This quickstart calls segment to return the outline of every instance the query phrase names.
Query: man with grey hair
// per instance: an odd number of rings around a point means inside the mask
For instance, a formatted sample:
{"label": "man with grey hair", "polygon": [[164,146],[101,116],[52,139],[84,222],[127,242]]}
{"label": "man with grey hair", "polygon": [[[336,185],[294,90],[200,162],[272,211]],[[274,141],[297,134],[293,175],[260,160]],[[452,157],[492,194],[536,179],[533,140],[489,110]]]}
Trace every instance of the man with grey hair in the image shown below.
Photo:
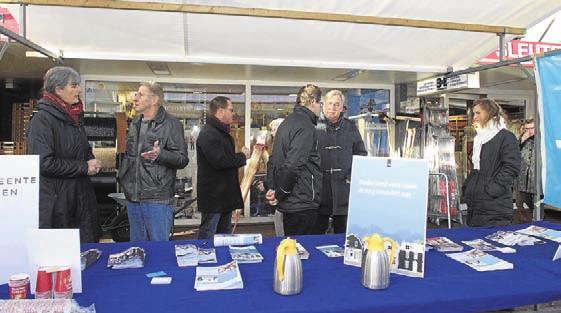
{"label": "man with grey hair", "polygon": [[163,106],[164,100],[163,88],[158,83],[141,83],[139,88],[133,99],[137,116],[131,123],[128,132],[126,153],[119,171],[119,178],[128,202],[128,215],[130,226],[130,241],[168,241],[173,219],[173,208],[175,179],[177,170],[185,167],[188,163],[187,149],[184,137],[184,129],[179,120],[167,113]]}
{"label": "man with grey hair", "polygon": [[27,154],[39,155],[40,161],[39,227],[43,229],[70,228],[79,228],[81,242],[97,242],[100,234],[100,228],[95,193],[89,177],[98,173],[101,167],[101,163],[95,159],[87,139],[83,124],[83,105],[79,96],[81,91],[79,74],[73,68],[60,66],[52,68],[45,74],[42,98],[38,101],[37,110],[30,122],[27,138]]}
{"label": "man with grey hair", "polygon": [[345,98],[342,92],[338,90],[331,90],[325,95],[322,109],[323,117],[317,124],[323,124],[322,130],[317,132],[318,136],[319,149],[321,157],[321,166],[323,173],[321,200],[315,226],[315,233],[324,234],[328,231],[330,218],[331,219],[334,233],[346,233],[351,174],[353,155],[367,155],[364,143],[357,128],[352,121],[344,117],[344,108]]}

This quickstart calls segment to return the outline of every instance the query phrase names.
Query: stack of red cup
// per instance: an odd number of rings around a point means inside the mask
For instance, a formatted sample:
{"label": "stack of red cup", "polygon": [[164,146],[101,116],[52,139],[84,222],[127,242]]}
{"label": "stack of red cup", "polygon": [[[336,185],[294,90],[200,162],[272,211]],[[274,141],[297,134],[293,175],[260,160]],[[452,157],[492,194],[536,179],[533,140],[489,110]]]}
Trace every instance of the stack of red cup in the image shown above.
{"label": "stack of red cup", "polygon": [[71,271],[70,267],[64,267],[58,270],[55,274],[54,298],[72,299],[73,293]]}
{"label": "stack of red cup", "polygon": [[30,289],[30,278],[28,274],[18,274],[10,276],[8,284],[9,294],[10,299],[27,299]]}
{"label": "stack of red cup", "polygon": [[37,277],[35,295],[35,299],[51,299],[53,295],[52,273],[47,271],[48,268],[42,267],[38,269]]}

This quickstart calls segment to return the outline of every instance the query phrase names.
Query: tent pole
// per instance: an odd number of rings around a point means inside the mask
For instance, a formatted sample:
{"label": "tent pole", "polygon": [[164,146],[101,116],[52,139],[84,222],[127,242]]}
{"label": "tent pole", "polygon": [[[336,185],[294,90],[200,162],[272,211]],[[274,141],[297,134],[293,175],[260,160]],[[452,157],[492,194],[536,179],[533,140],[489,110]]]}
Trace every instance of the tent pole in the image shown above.
{"label": "tent pole", "polygon": [[20,33],[23,38],[26,38],[26,18],[27,16],[26,11],[27,5],[22,3],[21,5],[20,3],[20,24],[21,28],[20,29]]}
{"label": "tent pole", "polygon": [[38,52],[46,56],[51,58],[59,64],[64,64],[63,58],[31,41],[17,34],[2,26],[0,26],[0,34],[6,35],[8,37],[20,43],[25,46]]}
{"label": "tent pole", "polygon": [[[541,204],[542,184],[542,172],[541,139],[542,134],[540,133],[541,128],[540,126],[541,122],[539,114],[539,111],[537,86],[534,79],[534,105],[534,127],[535,127],[533,156],[535,161],[535,176],[536,194],[533,200],[534,208],[534,219],[538,221],[543,220],[544,216],[543,206]],[[534,64],[536,61],[534,59]]]}
{"label": "tent pole", "polygon": [[504,61],[504,53],[505,39],[505,35],[504,33],[500,33],[498,34],[499,38],[499,59],[500,61]]}

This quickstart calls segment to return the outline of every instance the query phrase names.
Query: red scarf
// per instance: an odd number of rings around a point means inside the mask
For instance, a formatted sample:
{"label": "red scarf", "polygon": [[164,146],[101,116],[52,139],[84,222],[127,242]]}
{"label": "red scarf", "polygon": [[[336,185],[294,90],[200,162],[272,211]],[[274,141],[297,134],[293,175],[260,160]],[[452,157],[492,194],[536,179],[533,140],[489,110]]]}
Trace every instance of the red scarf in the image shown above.
{"label": "red scarf", "polygon": [[48,92],[44,92],[43,97],[49,100],[54,103],[65,111],[72,120],[75,125],[79,125],[79,119],[80,115],[83,111],[83,104],[81,100],[74,104],[69,104],[56,95]]}

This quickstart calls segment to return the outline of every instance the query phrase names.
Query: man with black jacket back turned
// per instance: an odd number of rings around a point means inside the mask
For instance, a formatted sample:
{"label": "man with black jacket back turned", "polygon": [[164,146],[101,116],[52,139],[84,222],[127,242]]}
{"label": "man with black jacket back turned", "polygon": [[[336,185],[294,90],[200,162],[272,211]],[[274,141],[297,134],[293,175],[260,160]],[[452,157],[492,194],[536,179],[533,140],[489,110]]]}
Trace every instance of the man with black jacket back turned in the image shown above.
{"label": "man with black jacket back turned", "polygon": [[196,141],[197,159],[197,197],[198,209],[201,213],[201,222],[198,239],[211,239],[217,233],[231,233],[231,219],[233,210],[243,208],[244,204],[242,198],[238,173],[238,169],[246,164],[246,160],[250,156],[248,148],[243,147],[241,152],[236,153],[234,141],[230,134],[230,125],[233,121],[234,111],[231,100],[223,96],[217,96],[209,102],[209,117],[200,132]]}
{"label": "man with black jacket back turned", "polygon": [[320,202],[320,194],[322,179],[320,164],[320,157],[318,149],[318,139],[315,128],[320,111],[321,90],[316,86],[309,84],[300,89],[297,95],[297,102],[293,112],[284,121],[279,127],[276,134],[272,156],[272,167],[273,183],[266,195],[267,199],[272,205],[276,204],[279,211],[283,213],[284,232],[286,236],[306,234],[313,234],[314,227]]}

